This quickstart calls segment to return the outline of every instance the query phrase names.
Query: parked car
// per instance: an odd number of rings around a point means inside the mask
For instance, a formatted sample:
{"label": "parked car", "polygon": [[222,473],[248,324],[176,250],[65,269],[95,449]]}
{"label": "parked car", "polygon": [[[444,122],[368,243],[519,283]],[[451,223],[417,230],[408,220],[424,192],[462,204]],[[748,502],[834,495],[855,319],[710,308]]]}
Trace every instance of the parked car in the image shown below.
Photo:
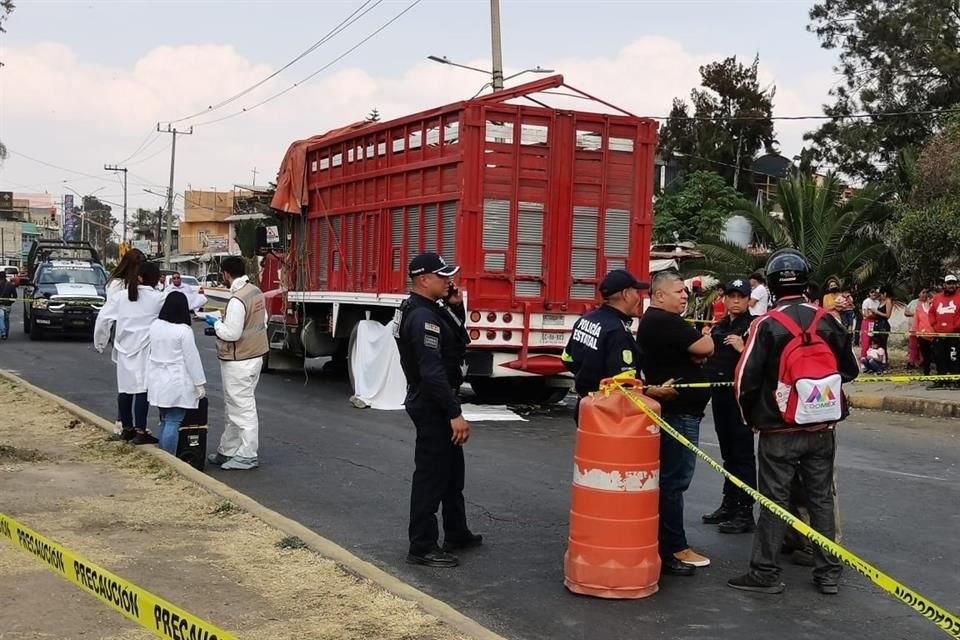
{"label": "parked car", "polygon": [[72,332],[92,335],[96,318],[106,299],[105,290],[107,275],[101,264],[98,253],[87,242],[38,240],[34,242],[29,255],[27,276],[24,281],[23,308],[23,328],[32,340],[39,340],[50,332]]}

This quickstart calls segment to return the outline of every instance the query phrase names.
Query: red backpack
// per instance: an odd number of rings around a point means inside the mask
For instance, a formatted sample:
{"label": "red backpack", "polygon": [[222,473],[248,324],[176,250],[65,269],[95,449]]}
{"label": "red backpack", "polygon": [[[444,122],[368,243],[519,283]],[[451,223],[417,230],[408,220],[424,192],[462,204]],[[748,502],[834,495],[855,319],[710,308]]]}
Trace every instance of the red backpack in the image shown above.
{"label": "red backpack", "polygon": [[803,426],[834,422],[842,420],[844,399],[837,357],[824,339],[816,332],[816,328],[827,312],[819,308],[809,326],[803,329],[791,318],[779,310],[771,310],[767,314],[789,331],[793,337],[787,344],[780,357],[779,372],[775,398],[785,424]]}

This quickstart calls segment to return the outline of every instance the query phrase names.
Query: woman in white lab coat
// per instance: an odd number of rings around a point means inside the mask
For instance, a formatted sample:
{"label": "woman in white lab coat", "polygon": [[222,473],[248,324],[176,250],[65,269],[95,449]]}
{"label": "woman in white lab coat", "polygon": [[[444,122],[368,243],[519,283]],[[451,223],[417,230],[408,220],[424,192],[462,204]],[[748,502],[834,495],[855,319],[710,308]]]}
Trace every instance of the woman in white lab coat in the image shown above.
{"label": "woman in white lab coat", "polygon": [[170,453],[176,455],[179,428],[188,409],[198,408],[199,400],[205,396],[205,376],[191,325],[190,312],[187,297],[179,291],[173,291],[168,293],[158,318],[150,327],[150,352],[147,370],[148,403],[160,409],[161,423],[159,446]]}
{"label": "woman in white lab coat", "polygon": [[98,315],[94,331],[94,347],[101,354],[109,342],[111,329],[115,324],[115,333],[111,357],[116,364],[118,396],[118,409],[122,426],[121,439],[132,440],[134,444],[150,444],[158,441],[146,431],[148,407],[146,388],[146,372],[149,353],[149,328],[158,315],[164,300],[164,295],[156,289],[160,277],[159,268],[154,263],[144,263],[139,266],[135,285],[130,281],[126,290],[115,290],[108,294],[106,302]]}
{"label": "woman in white lab coat", "polygon": [[[131,283],[137,287],[140,266],[147,260],[144,253],[138,249],[132,248],[125,253],[108,277],[106,288],[106,298],[118,293],[123,294],[129,287]],[[114,438],[119,439],[123,438],[122,422],[118,411],[115,423],[116,427]]]}

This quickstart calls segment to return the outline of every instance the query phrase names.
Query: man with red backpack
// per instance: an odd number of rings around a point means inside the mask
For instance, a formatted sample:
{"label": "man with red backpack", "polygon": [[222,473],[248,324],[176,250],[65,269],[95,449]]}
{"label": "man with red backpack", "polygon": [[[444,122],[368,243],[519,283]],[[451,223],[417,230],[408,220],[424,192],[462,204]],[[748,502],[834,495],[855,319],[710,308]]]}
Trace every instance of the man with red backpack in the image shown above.
{"label": "man with red backpack", "polygon": [[[804,301],[803,295],[811,269],[804,255],[793,249],[781,249],[770,256],[765,270],[769,286],[778,301],[778,307],[755,321],[735,375],[735,391],[746,424],[759,434],[757,454],[759,491],[785,509],[789,509],[791,484],[798,473],[808,494],[811,527],[832,540],[835,535],[834,497],[832,488],[835,450],[834,428],[848,413],[842,386],[859,375],[859,366],[851,348],[850,337],[844,327],[828,312]],[[784,590],[778,556],[788,524],[767,510],[762,510],[758,522],[748,574],[728,580],[728,586],[741,590],[765,593],[780,593]],[[823,594],[837,594],[841,562],[814,545],[814,583]]]}

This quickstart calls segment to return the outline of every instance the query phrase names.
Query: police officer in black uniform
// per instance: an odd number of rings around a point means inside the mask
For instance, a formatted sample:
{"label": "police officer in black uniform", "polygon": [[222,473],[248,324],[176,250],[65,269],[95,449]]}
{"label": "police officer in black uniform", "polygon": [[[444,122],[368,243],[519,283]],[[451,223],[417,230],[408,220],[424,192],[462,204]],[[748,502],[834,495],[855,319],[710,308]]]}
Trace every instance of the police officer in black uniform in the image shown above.
{"label": "police officer in black uniform", "polygon": [[[457,390],[463,378],[461,367],[465,344],[452,327],[446,311],[438,303],[449,295],[453,277],[460,267],[446,264],[437,253],[425,253],[413,259],[407,268],[412,281],[412,292],[397,312],[394,329],[408,386],[405,407],[416,427],[415,468],[412,484],[407,562],[434,567],[456,567],[460,562],[450,551],[477,546],[482,543],[482,536],[471,532],[467,525],[463,494],[464,480],[464,459],[462,446],[469,439],[470,429],[461,412]],[[443,549],[438,544],[439,535],[436,514],[441,504],[444,535]]]}
{"label": "police officer in black uniform", "polygon": [[[753,316],[749,314],[750,284],[746,277],[731,280],[724,288],[725,316],[709,330],[714,343],[714,355],[705,363],[712,382],[732,383],[737,365],[744,349]],[[743,420],[734,390],[731,386],[719,386],[712,389],[711,401],[715,428],[725,469],[746,483],[756,490],[756,468],[753,433]],[[750,533],[756,528],[753,513],[754,500],[728,480],[724,481],[721,507],[701,517],[705,524],[718,524],[720,533]]]}
{"label": "police officer in black uniform", "polygon": [[[575,376],[575,390],[581,398],[598,389],[602,380],[630,370],[641,371],[640,349],[631,332],[631,324],[640,311],[641,300],[640,291],[649,288],[649,284],[638,280],[626,270],[618,269],[608,273],[600,284],[600,291],[605,303],[595,310],[582,316],[575,324],[562,358],[565,365]],[[646,390],[653,397],[663,394],[676,396],[676,391],[663,388]]]}

